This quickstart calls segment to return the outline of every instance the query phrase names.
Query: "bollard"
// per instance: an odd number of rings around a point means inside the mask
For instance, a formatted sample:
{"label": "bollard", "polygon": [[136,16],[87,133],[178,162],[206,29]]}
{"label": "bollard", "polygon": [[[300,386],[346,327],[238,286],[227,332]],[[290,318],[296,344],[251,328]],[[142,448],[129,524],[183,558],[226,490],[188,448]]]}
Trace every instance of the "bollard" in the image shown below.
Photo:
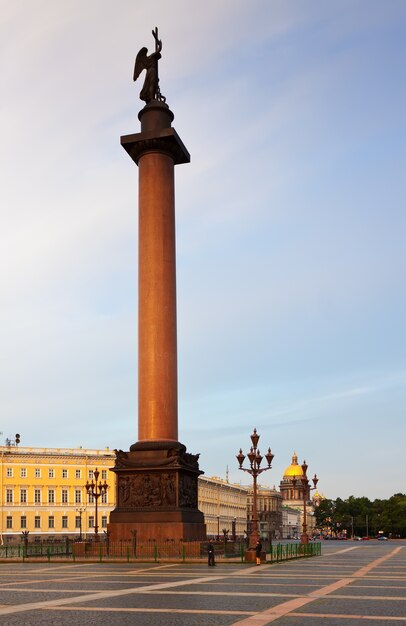
{"label": "bollard", "polygon": [[126,554],[127,558],[127,562],[131,561],[130,560],[130,548],[127,544]]}
{"label": "bollard", "polygon": [[50,546],[48,546],[47,549],[47,556],[48,562],[50,562],[51,552]]}
{"label": "bollard", "polygon": [[154,543],[154,559],[156,563],[158,559],[158,554],[157,547],[156,543]]}

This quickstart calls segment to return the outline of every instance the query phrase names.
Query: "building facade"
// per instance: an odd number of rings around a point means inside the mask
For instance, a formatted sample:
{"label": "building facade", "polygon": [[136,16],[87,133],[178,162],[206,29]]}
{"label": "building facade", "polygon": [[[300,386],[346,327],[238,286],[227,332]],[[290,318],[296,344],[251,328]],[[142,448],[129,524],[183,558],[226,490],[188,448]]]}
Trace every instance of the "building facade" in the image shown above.
{"label": "building facade", "polygon": [[[271,541],[281,537],[282,527],[282,497],[275,487],[271,488],[265,486],[257,485],[257,511],[259,522],[259,530],[262,539]],[[252,528],[253,510],[253,489],[249,487],[247,499],[247,521],[248,533],[250,533]]]}
{"label": "building facade", "polygon": [[[110,512],[116,505],[116,479],[114,473],[109,471],[115,464],[115,453],[107,448],[102,450],[77,448],[36,448],[11,445],[0,446],[0,544],[21,540],[24,533],[29,531],[29,541],[83,537],[87,539],[94,537],[95,523],[95,502],[87,493],[85,486],[87,481],[92,481],[96,467],[100,473],[99,480],[106,481],[108,488],[98,501],[98,526],[100,536],[107,528]],[[229,539],[245,537],[252,529],[252,487],[234,484],[218,477],[207,477],[203,475],[198,477],[198,507],[204,516],[208,538],[222,538],[225,530]],[[273,487],[258,486],[257,503],[260,533],[263,539],[274,540],[295,535],[303,507],[298,488],[295,494],[289,481],[290,476],[285,471],[280,493]],[[294,456],[291,468],[299,478],[301,469]]]}
{"label": "building facade", "polygon": [[302,530],[302,511],[298,509],[283,505],[282,508],[282,535],[281,535],[283,539],[300,539],[301,534]]}
{"label": "building facade", "polygon": [[232,484],[227,481],[217,477],[198,476],[198,508],[203,512],[205,520],[207,537],[212,538],[223,537],[225,529],[229,538],[238,537],[243,537],[246,532],[247,526],[247,502],[248,488],[242,485]]}
{"label": "building facade", "polygon": [[85,483],[93,479],[96,467],[100,473],[99,480],[106,481],[109,489],[98,499],[98,526],[100,535],[107,527],[109,514],[115,504],[115,476],[108,469],[114,465],[115,454],[107,448],[103,450],[97,450],[58,448],[32,448],[9,445],[0,447],[0,540],[2,544],[22,539],[22,534],[28,531],[30,540],[52,539],[83,536],[88,538],[93,536],[96,522],[94,499],[86,493]]}

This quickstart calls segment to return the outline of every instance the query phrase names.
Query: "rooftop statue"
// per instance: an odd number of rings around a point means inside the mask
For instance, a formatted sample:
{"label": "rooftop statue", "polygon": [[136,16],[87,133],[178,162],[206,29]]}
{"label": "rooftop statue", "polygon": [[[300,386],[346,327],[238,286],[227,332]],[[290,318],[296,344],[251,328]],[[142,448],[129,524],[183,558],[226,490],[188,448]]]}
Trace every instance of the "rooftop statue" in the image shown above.
{"label": "rooftop statue", "polygon": [[148,103],[153,100],[157,100],[165,102],[166,98],[161,94],[159,86],[158,67],[158,62],[161,57],[162,41],[158,39],[158,29],[156,26],[152,33],[155,40],[155,52],[147,56],[148,49],[145,47],[141,48],[137,55],[135,62],[134,73],[133,78],[135,82],[145,68],[146,72],[144,83],[140,93],[140,99]]}

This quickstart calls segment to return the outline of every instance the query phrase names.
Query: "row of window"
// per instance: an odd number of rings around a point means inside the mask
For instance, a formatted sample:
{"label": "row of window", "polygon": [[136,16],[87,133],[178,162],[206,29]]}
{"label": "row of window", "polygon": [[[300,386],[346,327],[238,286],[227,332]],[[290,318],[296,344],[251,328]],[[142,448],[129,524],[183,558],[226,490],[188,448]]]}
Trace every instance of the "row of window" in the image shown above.
{"label": "row of window", "polygon": [[[51,515],[47,519],[47,529],[55,529],[55,516]],[[34,529],[41,529],[43,525],[43,522],[40,516],[35,516],[34,521]],[[19,528],[23,529],[27,528],[27,516],[20,516],[19,521]],[[6,529],[13,529],[13,516],[6,516]],[[68,516],[63,515],[61,519],[61,527],[64,529],[68,529]],[[75,516],[75,528],[80,529],[82,524],[80,516]],[[95,522],[94,516],[89,516],[88,521],[88,528],[94,528]],[[101,528],[107,528],[107,516],[101,516]]]}
{"label": "row of window", "polygon": [[[28,489],[22,487],[19,491],[19,503],[24,504],[28,504]],[[47,504],[56,504],[56,489],[47,489]],[[7,504],[13,504],[15,500],[14,497],[14,489],[10,488],[6,488],[6,496],[5,500]],[[34,504],[42,504],[42,489],[34,489]],[[61,489],[61,504],[69,504],[69,489]],[[74,489],[74,504],[82,504],[82,489]],[[108,504],[108,493],[104,491],[101,495],[101,504]],[[94,503],[94,497],[89,493],[87,502],[90,504]]]}
{"label": "row of window", "polygon": [[[14,474],[14,467],[6,467],[6,475],[8,478],[12,478]],[[34,468],[34,478],[42,478],[42,468]],[[21,466],[20,471],[20,478],[27,478],[27,468]],[[48,478],[56,478],[55,468],[48,468]],[[69,470],[63,467],[61,477],[66,480],[69,476]],[[75,479],[82,479],[82,469],[75,469]],[[103,469],[105,470],[101,470],[101,480],[107,480],[107,470]],[[94,477],[94,470],[88,470],[88,479],[93,481]]]}

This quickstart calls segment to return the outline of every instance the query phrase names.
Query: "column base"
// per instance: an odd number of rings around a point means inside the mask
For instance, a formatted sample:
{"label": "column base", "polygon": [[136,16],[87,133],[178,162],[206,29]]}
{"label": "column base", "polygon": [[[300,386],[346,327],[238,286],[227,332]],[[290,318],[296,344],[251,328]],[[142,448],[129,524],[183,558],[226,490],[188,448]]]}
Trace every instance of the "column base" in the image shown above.
{"label": "column base", "polygon": [[117,506],[110,514],[109,532],[111,541],[115,541],[132,539],[136,531],[137,540],[143,541],[154,539],[158,541],[173,539],[204,541],[207,537],[203,513],[198,510],[198,476],[204,472],[199,470],[198,455],[187,453],[184,445],[178,442],[149,442],[142,441],[132,445],[129,452],[116,451],[116,463],[112,470],[117,476]]}

